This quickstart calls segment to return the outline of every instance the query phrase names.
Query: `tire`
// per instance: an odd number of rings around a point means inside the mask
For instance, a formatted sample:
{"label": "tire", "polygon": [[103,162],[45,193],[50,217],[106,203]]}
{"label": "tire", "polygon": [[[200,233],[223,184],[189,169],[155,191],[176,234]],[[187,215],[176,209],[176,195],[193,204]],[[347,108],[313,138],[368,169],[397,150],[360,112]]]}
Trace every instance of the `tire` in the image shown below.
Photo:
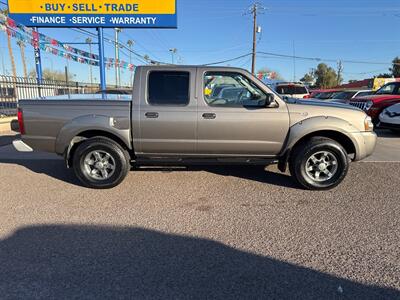
{"label": "tire", "polygon": [[310,190],[328,190],[333,188],[340,184],[347,174],[349,167],[349,158],[345,149],[337,142],[331,139],[323,137],[312,137],[312,138],[302,143],[294,148],[289,160],[289,169],[292,176],[299,185],[304,188]]}
{"label": "tire", "polygon": [[86,140],[79,144],[73,156],[73,168],[77,177],[84,186],[97,189],[106,189],[115,187],[123,181],[130,169],[130,157],[127,151],[114,141],[104,137],[94,137]]}

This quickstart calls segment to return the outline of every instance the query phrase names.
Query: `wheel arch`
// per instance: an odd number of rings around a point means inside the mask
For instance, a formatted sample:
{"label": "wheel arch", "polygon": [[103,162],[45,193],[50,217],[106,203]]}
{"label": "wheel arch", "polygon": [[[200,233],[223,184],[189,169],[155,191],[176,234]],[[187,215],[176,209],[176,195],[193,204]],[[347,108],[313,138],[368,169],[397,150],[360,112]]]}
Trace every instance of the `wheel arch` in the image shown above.
{"label": "wheel arch", "polygon": [[118,136],[112,133],[105,130],[100,130],[94,129],[96,130],[86,130],[79,133],[71,140],[68,147],[65,151],[64,156],[65,161],[68,168],[72,167],[73,163],[73,158],[75,151],[80,144],[84,141],[91,138],[98,137],[106,138],[115,142],[121,146],[125,150],[129,153],[130,157],[132,158],[134,154],[133,150],[129,148],[123,140]]}
{"label": "wheel arch", "polygon": [[[354,160],[358,151],[356,142],[347,134],[338,128],[334,128],[324,129],[319,129],[307,131],[300,135],[297,133],[292,135],[288,140],[284,151],[281,155],[281,158],[278,165],[279,169],[283,172],[285,172],[287,167],[288,162],[291,154],[294,148],[300,145],[313,137],[319,136],[332,139],[342,145],[343,147],[350,156],[352,160]],[[294,135],[299,138],[293,138]]]}

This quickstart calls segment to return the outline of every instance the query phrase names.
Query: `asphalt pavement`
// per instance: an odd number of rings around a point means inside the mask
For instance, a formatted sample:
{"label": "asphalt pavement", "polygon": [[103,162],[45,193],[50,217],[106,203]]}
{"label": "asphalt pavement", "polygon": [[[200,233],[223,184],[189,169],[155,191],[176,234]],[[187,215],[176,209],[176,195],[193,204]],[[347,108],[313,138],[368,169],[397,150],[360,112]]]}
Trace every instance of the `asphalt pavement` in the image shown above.
{"label": "asphalt pavement", "polygon": [[287,174],[282,174],[274,167],[214,167],[142,169],[132,171],[121,185],[111,190],[99,191],[81,187],[71,171],[65,169],[62,160],[55,156],[42,153],[21,154],[14,151],[10,143],[14,136],[0,136],[0,299],[13,299],[81,298],[90,299],[205,299],[260,299],[400,299],[400,137],[381,131],[376,153],[365,162],[353,163],[344,182],[333,191],[313,192],[299,189]]}

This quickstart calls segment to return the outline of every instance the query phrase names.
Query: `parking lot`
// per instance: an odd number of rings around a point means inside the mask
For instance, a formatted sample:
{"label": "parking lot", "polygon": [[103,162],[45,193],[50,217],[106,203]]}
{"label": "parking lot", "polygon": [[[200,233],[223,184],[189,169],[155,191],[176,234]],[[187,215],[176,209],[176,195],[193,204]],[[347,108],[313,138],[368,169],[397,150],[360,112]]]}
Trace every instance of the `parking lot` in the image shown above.
{"label": "parking lot", "polygon": [[274,167],[225,167],[157,168],[133,170],[121,186],[110,190],[99,191],[81,187],[71,171],[64,168],[63,161],[56,157],[42,153],[24,154],[15,152],[10,144],[14,137],[11,133],[0,137],[0,180],[1,184],[0,205],[0,294],[3,299],[28,298],[239,298],[400,299],[400,138],[387,131],[381,131],[376,153],[366,161],[352,164],[349,175],[337,189],[324,192],[312,192],[299,189],[287,174],[282,174]]}

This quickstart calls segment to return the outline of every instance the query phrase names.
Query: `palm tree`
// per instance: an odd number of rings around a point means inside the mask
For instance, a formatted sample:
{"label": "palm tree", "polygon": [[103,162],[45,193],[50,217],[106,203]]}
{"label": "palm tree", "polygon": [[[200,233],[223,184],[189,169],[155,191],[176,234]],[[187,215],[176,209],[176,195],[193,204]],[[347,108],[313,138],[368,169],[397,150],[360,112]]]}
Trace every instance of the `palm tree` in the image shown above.
{"label": "palm tree", "polygon": [[23,66],[23,69],[24,77],[27,78],[27,68],[25,56],[25,43],[23,41],[19,40],[18,42],[17,40],[17,44],[20,48],[21,54],[21,58]]}
{"label": "palm tree", "polygon": [[[13,76],[16,77],[17,75],[15,61],[13,53],[11,40],[11,36],[7,33],[7,35],[8,49],[11,63]],[[2,11],[1,9],[1,13],[5,15],[8,15],[8,11],[7,9],[3,9]]]}

